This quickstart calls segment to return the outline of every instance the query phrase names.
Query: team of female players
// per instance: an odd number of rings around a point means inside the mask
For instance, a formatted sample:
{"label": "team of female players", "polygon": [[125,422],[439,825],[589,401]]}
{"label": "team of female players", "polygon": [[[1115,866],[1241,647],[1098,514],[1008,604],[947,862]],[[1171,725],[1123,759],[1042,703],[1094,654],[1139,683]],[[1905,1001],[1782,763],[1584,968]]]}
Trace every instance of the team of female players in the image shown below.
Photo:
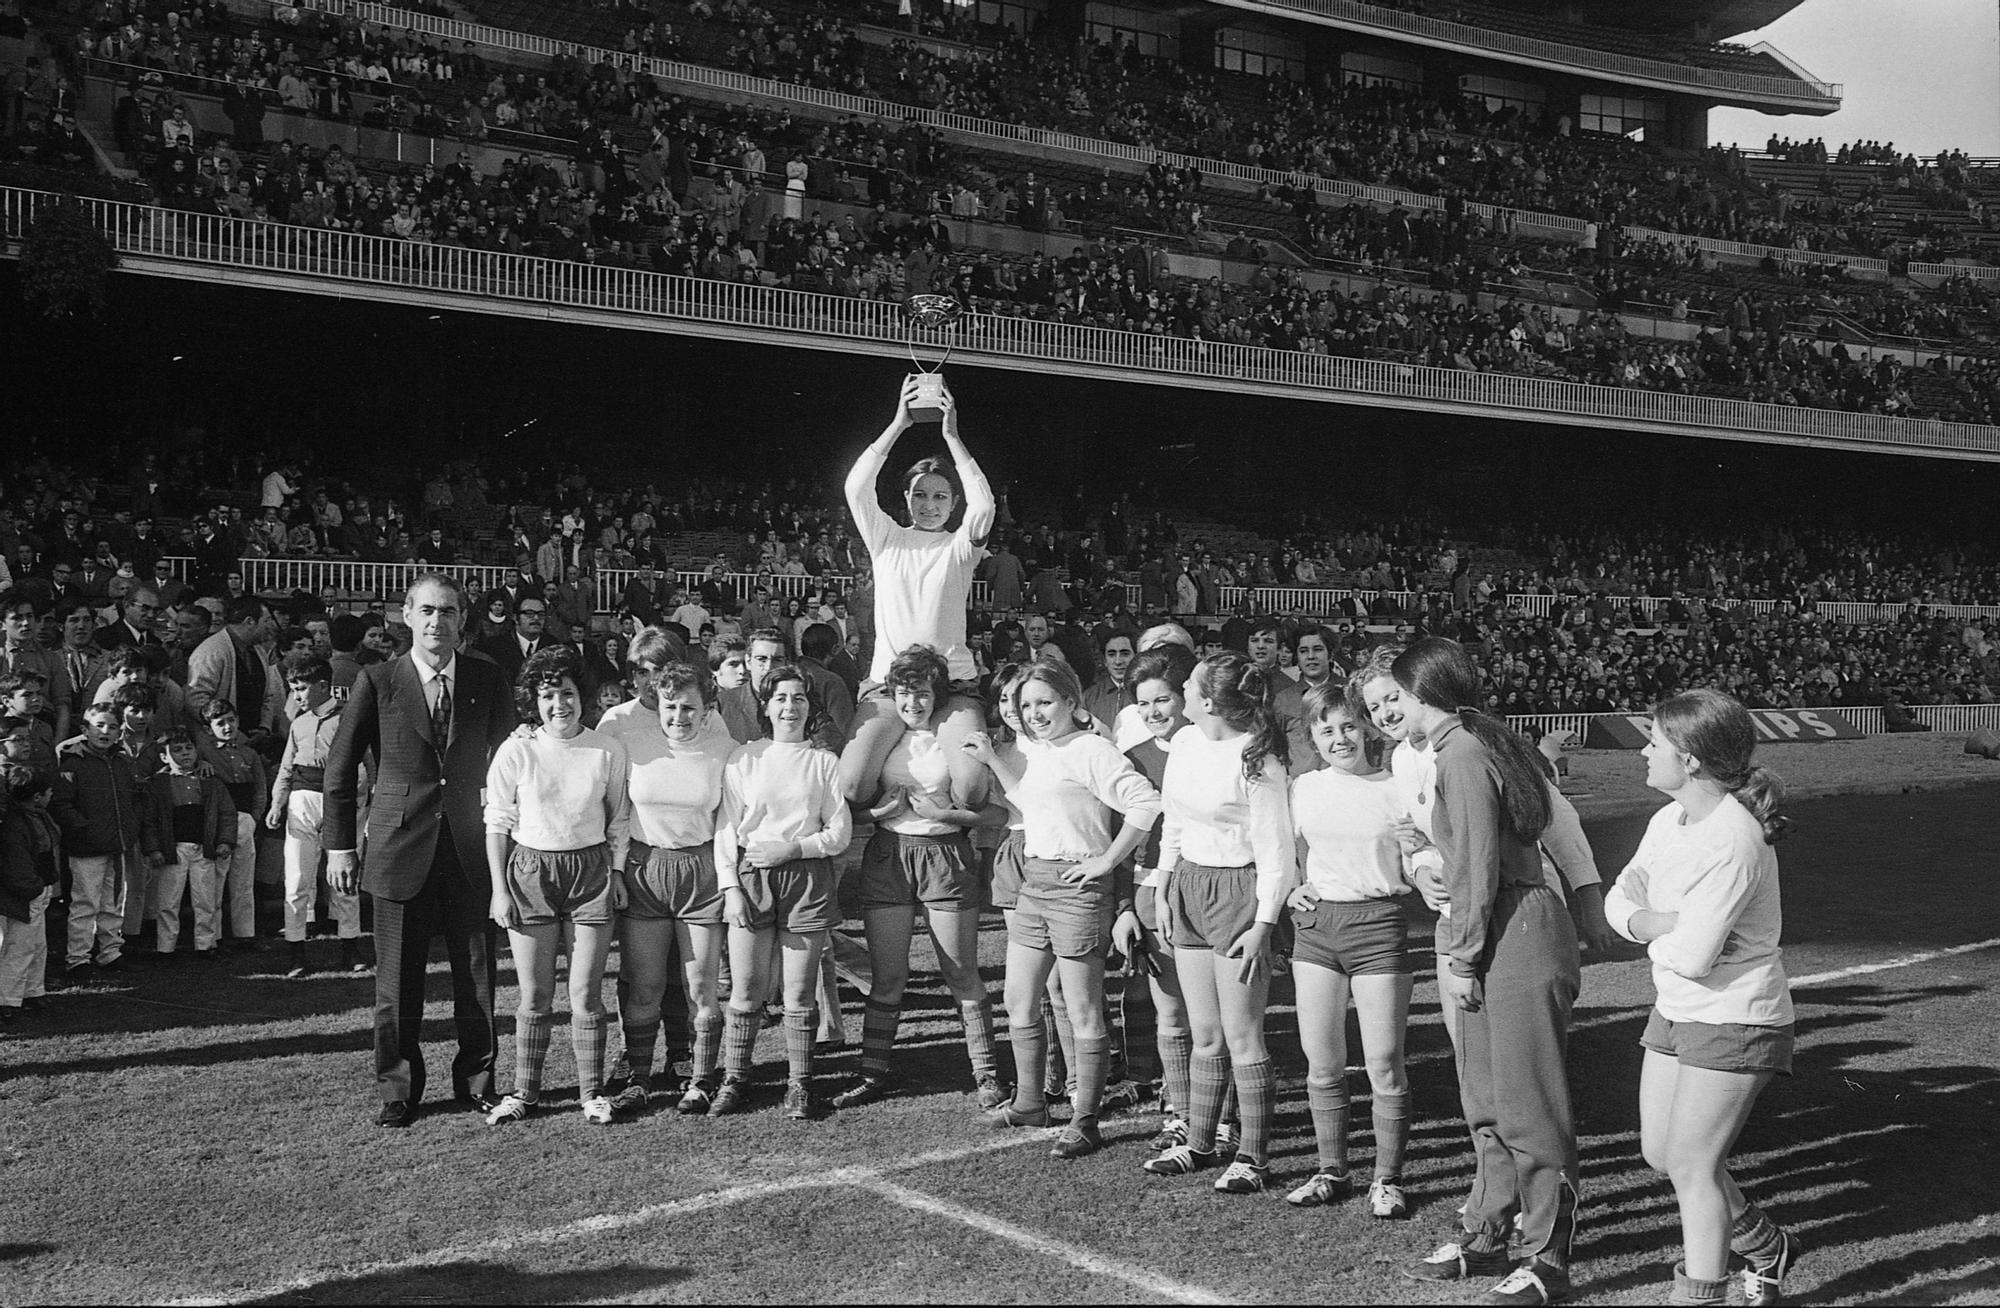
{"label": "team of female players", "polygon": [[[1486,1302],[1544,1304],[1566,1297],[1580,1190],[1565,1041],[1579,979],[1576,921],[1596,920],[1649,947],[1661,999],[1646,1033],[1641,1103],[1643,1152],[1675,1185],[1686,1249],[1671,1291],[1676,1302],[1723,1302],[1734,1257],[1749,1302],[1776,1303],[1794,1245],[1731,1181],[1724,1162],[1763,1084],[1790,1069],[1791,1015],[1779,953],[1775,782],[1750,760],[1755,739],[1745,710],[1720,694],[1693,691],[1660,705],[1647,754],[1649,783],[1671,797],[1611,895],[1542,853],[1560,798],[1526,740],[1479,712],[1475,664],[1455,642],[1428,637],[1307,690],[1301,718],[1314,757],[1294,758],[1278,709],[1281,673],[1232,650],[1198,661],[1180,628],[1149,632],[1127,681],[1132,704],[1109,736],[1090,718],[1076,674],[1054,656],[995,670],[981,702],[964,609],[994,503],[944,400],[943,431],[954,466],[926,459],[903,479],[909,526],[891,521],[875,502],[875,478],[910,419],[907,386],[896,419],[857,465],[847,493],[876,567],[878,648],[849,742],[839,756],[815,742],[822,707],[809,670],[780,664],[755,685],[763,737],[738,745],[722,730],[707,669],[657,650],[642,700],[593,729],[582,726],[575,658],[560,649],[532,657],[520,678],[521,705],[540,724],[495,757],[486,798],[497,920],[511,932],[522,979],[515,1088],[488,1119],[513,1122],[535,1109],[546,1050],[557,933],[572,926],[572,1033],[584,1114],[599,1122],[646,1101],[673,959],[683,968],[693,1052],[681,1112],[742,1112],[766,998],[782,997],[789,1117],[813,1116],[812,1072],[823,956],[837,918],[835,861],[852,839],[851,802],[874,818],[858,888],[874,970],[864,1022],[861,1076],[833,1105],[855,1109],[894,1091],[894,1047],[915,915],[923,912],[960,1012],[978,1098],[999,1127],[1049,1127],[1047,1012],[1064,1028],[1072,1111],[1051,1152],[1068,1160],[1095,1154],[1112,1047],[1104,974],[1114,947],[1147,971],[1167,1117],[1144,1171],[1169,1178],[1218,1168],[1215,1190],[1242,1195],[1266,1188],[1276,1094],[1264,1030],[1274,958],[1288,933],[1318,1166],[1287,1198],[1301,1207],[1339,1202],[1350,1188],[1346,1020],[1357,1009],[1375,1146],[1366,1210],[1384,1219],[1409,1212],[1400,1181],[1411,1122],[1403,1053],[1413,982],[1404,903],[1418,893],[1438,911],[1437,973],[1477,1163],[1458,1238],[1408,1268],[1428,1282],[1496,1276]],[[1003,1087],[974,945],[982,904],[1003,909],[1013,1093]],[[620,1010],[633,1078],[621,1104],[605,1096],[601,977],[614,919],[621,946]],[[975,855],[970,829],[1005,828],[989,865]],[[718,992],[725,951],[732,981],[726,1008]]]}

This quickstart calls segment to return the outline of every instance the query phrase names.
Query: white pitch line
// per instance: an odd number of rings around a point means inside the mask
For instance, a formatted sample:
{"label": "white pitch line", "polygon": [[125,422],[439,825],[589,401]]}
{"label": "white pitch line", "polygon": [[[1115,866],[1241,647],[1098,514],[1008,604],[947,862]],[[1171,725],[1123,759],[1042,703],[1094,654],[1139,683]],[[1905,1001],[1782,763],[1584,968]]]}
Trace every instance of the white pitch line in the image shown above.
{"label": "white pitch line", "polygon": [[954,1220],[981,1232],[1021,1246],[1033,1252],[1063,1261],[1085,1272],[1117,1280],[1146,1294],[1175,1302],[1194,1304],[1228,1304],[1237,1302],[1210,1290],[1169,1278],[1141,1266],[1108,1257],[1091,1250],[1029,1230],[992,1215],[919,1190],[879,1178],[860,1183],[860,1187],[910,1208]]}
{"label": "white pitch line", "polygon": [[176,1308],[204,1308],[299,1293],[333,1281],[486,1259],[524,1249],[564,1243],[581,1236],[596,1235],[641,1226],[664,1218],[682,1216],[799,1190],[843,1186],[867,1187],[889,1174],[954,1162],[1046,1141],[1050,1132],[1009,1133],[972,1146],[917,1155],[876,1166],[840,1168],[777,1180],[746,1184],[617,1213],[599,1214],[548,1227],[512,1233],[476,1243],[448,1247],[403,1258],[344,1268],[221,1295],[188,1297],[167,1301]]}
{"label": "white pitch line", "polygon": [[1918,953],[1875,963],[1859,964],[1844,968],[1791,978],[1790,984],[1793,988],[1817,985],[1885,971],[1919,965],[1939,959],[1996,948],[2000,948],[2000,936],[1982,941]]}

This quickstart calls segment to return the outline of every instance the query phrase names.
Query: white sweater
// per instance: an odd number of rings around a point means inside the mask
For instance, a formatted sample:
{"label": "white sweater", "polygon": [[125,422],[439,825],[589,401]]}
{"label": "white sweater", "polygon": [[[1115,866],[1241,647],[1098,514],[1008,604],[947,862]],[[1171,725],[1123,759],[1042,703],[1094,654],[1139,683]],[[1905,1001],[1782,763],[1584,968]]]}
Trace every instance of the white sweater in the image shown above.
{"label": "white sweater", "polygon": [[1149,829],[1161,812],[1160,798],[1152,785],[1109,740],[1081,730],[1052,743],[1027,741],[1020,750],[1027,767],[1011,796],[1024,816],[1024,854],[1030,858],[1076,862],[1102,854],[1111,846],[1121,823]]}
{"label": "white sweater", "polygon": [[1198,726],[1189,725],[1173,735],[1162,790],[1164,816],[1160,866],[1171,877],[1179,860],[1215,867],[1256,867],[1257,921],[1276,924],[1287,896],[1297,883],[1296,857],[1285,768],[1268,756],[1256,781],[1244,777],[1242,756],[1250,736],[1211,741]]}
{"label": "white sweater", "polygon": [[879,821],[878,825],[897,834],[942,838],[958,834],[963,828],[918,816],[908,805],[908,794],[919,794],[940,807],[952,807],[949,765],[937,735],[929,730],[906,730],[885,757],[882,769],[882,783],[886,789],[902,790],[906,796],[903,806]]}
{"label": "white sweater", "polygon": [[1726,796],[1703,821],[1689,825],[1680,804],[1670,804],[1653,816],[1637,851],[1606,897],[1605,912],[1611,927],[1629,939],[1631,918],[1641,909],[1679,914],[1676,928],[1648,943],[1660,1013],[1671,1021],[1781,1026],[1794,1020],[1780,944],[1782,914],[1777,859],[1758,821],[1732,796]]}
{"label": "white sweater", "polygon": [[487,770],[484,821],[488,833],[506,833],[523,846],[549,852],[584,849],[604,842],[619,850],[626,842],[628,758],[623,742],[588,728],[568,739],[559,739],[540,729],[526,737],[511,737],[503,742]]}
{"label": "white sweater", "polygon": [[895,656],[915,643],[932,646],[948,661],[952,680],[971,680],[979,671],[967,639],[966,618],[974,572],[986,553],[981,543],[992,528],[997,505],[986,478],[969,458],[955,465],[965,493],[964,518],[956,532],[927,532],[897,524],[880,508],[875,485],[888,453],[888,445],[879,440],[858,459],[845,484],[848,505],[870,555],[874,575],[875,643],[869,680],[884,683]]}
{"label": "white sweater", "polygon": [[1294,828],[1304,850],[1304,880],[1323,901],[1355,902],[1399,896],[1412,890],[1404,875],[1405,860],[1394,832],[1394,822],[1408,813],[1392,774],[1385,770],[1359,777],[1332,767],[1297,776],[1291,783],[1291,811]]}
{"label": "white sweater", "polygon": [[[632,730],[621,737],[631,760],[628,789],[631,812],[630,837],[658,849],[686,849],[712,841],[723,791],[723,774],[733,749],[732,742],[675,744],[656,728],[650,731]],[[623,866],[625,850],[614,850]]]}
{"label": "white sweater", "polygon": [[852,820],[838,780],[838,756],[809,743],[781,743],[767,738],[737,746],[724,771],[722,803],[713,843],[720,887],[725,889],[739,885],[739,864],[743,850],[760,840],[797,841],[802,859],[830,858],[844,852],[852,837]]}

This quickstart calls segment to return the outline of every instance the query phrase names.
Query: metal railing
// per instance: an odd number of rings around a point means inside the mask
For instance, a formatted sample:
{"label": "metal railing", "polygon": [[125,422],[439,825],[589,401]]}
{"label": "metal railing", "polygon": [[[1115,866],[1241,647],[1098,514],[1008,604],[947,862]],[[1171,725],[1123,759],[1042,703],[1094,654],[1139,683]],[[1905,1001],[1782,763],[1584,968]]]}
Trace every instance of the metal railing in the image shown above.
{"label": "metal railing", "polygon": [[[1442,197],[1298,172],[1287,172],[1070,133],[942,111],[568,41],[395,8],[365,0],[302,0],[301,7],[491,48],[551,58],[564,54],[631,68],[658,79],[736,97],[753,96],[850,115],[920,124],[998,146],[1022,145],[1144,166],[1162,158],[1175,167],[1195,166],[1208,178],[1226,178],[1253,185],[1311,184],[1318,193],[1408,209],[1443,210]],[[1755,244],[1626,226],[1627,236],[1694,244],[1708,253],[1760,260],[1765,257],[1814,264],[1845,264],[1853,270],[1888,273],[1886,260]],[[1498,215],[1518,228],[1533,228],[1581,236],[1586,219],[1469,201],[1465,210],[1490,220]]]}
{"label": "metal railing", "polygon": [[[2000,428],[1601,386],[1508,374],[1471,372],[971,313],[954,325],[952,345],[964,356],[1010,367],[1033,361],[1088,372],[1103,370],[1330,399],[1344,396],[1450,410],[1767,439],[1834,442],[1846,447],[2000,458]],[[90,197],[77,198],[125,256],[280,274],[319,282],[419,289],[423,292],[596,312],[630,320],[700,324],[770,340],[787,334],[864,341],[892,354],[905,348],[905,324],[898,304],[592,264],[189,212]],[[0,187],[0,230],[10,242],[19,240],[37,208],[59,198],[50,192]]]}
{"label": "metal railing", "polygon": [[1839,102],[1843,86],[1801,78],[1754,74],[1664,61],[1453,22],[1349,0],[1219,0],[1229,7],[1263,12],[1288,11],[1311,14],[1343,24],[1408,35],[1501,54],[1510,54],[1613,76],[1663,81],[1691,88],[1776,97],[1792,103],[1814,100]]}
{"label": "metal railing", "polygon": [[[1931,731],[1943,734],[1967,734],[1979,729],[2000,729],[2000,704],[1972,704],[1968,705],[1909,705],[1911,716]],[[1586,740],[1590,724],[1597,720],[1633,716],[1628,714],[1611,713],[1607,714],[1542,714],[1508,715],[1508,724],[1516,730],[1542,732],[1573,731],[1580,740]],[[1847,718],[1864,735],[1886,734],[1885,712],[1882,706],[1835,706],[1817,710]]]}

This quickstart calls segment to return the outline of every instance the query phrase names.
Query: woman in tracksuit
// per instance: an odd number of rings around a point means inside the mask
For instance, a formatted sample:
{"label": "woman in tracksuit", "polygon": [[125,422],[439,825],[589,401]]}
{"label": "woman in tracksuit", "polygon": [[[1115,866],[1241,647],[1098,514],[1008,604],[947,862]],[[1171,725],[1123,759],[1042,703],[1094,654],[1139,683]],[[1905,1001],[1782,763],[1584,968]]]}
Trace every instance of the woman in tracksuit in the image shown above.
{"label": "woman in tracksuit", "polygon": [[[1476,1153],[1475,1179],[1462,1221],[1466,1240],[1445,1244],[1407,1271],[1415,1279],[1438,1282],[1501,1275],[1486,1303],[1543,1305],[1567,1297],[1576,1205],[1577,1151],[1566,1064],[1567,1030],[1580,979],[1575,926],[1543,874],[1537,843],[1550,818],[1547,788],[1527,740],[1469,705],[1479,697],[1477,666],[1458,642],[1429,636],[1416,642],[1391,665],[1408,730],[1427,739],[1434,770],[1416,802],[1428,810],[1451,910],[1441,935],[1440,1001],[1460,1009],[1458,1065],[1462,1102]],[[1517,1214],[1527,1257],[1514,1266],[1507,1245]]]}

